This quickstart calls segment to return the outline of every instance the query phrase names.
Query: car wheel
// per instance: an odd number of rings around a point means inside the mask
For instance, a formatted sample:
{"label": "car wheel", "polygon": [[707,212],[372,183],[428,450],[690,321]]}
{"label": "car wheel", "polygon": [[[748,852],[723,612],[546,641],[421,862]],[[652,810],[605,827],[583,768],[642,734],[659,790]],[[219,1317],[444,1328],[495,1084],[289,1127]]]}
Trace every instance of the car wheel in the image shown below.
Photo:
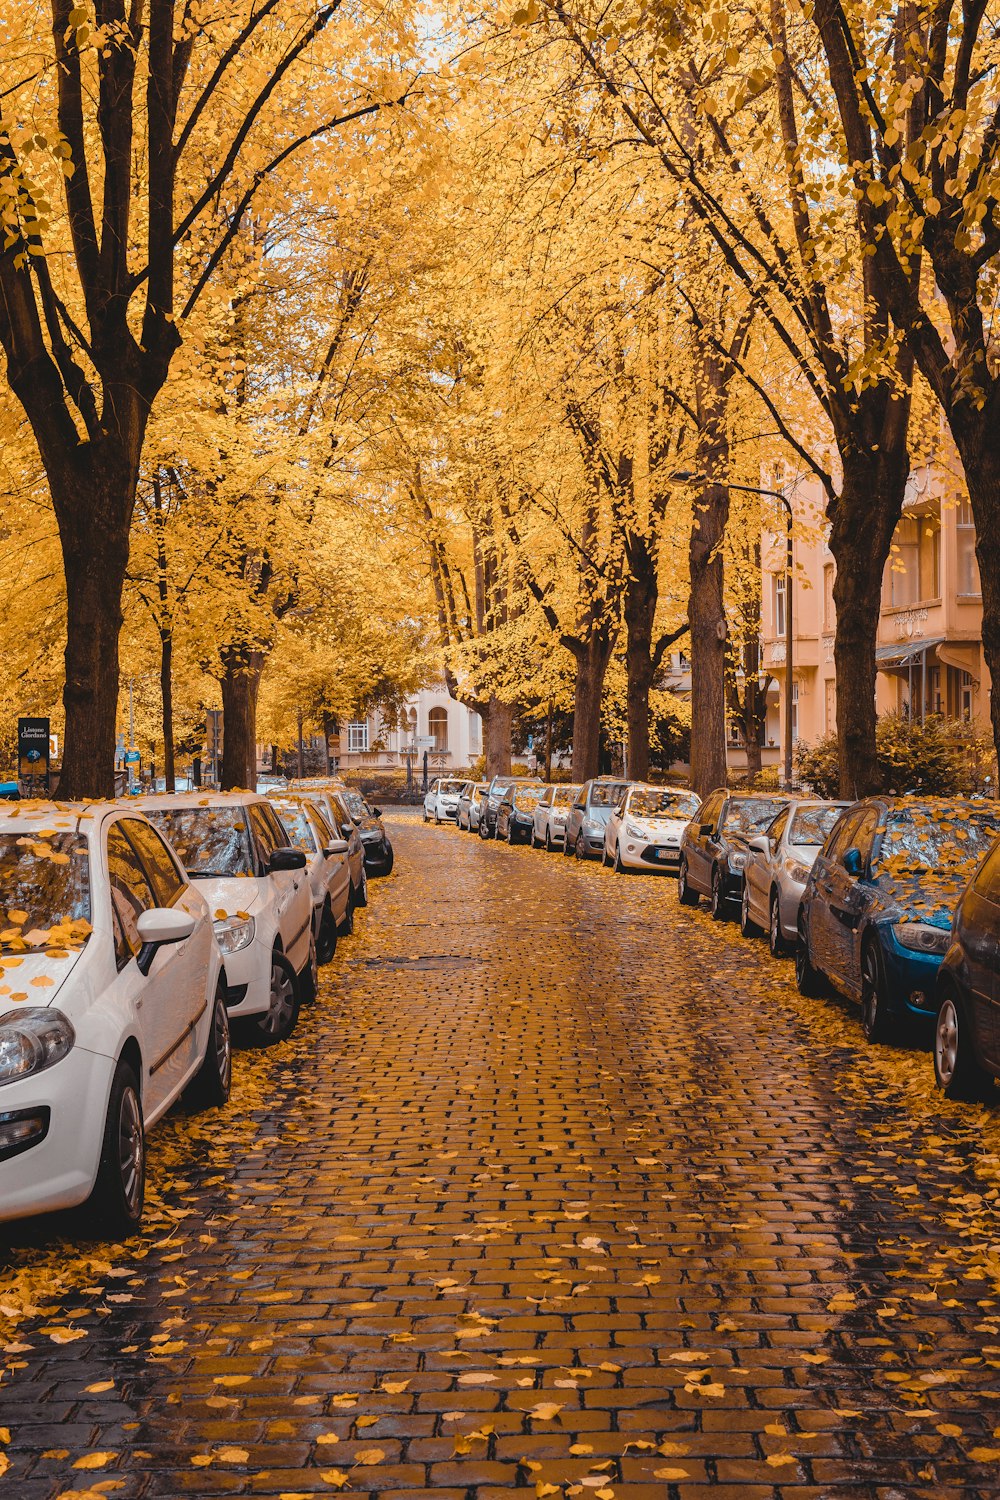
{"label": "car wheel", "polygon": [[861,1025],[866,1039],[873,1043],[882,1043],[889,1039],[894,1029],[893,1018],[888,1009],[888,1000],[878,950],[874,941],[869,940],[863,945],[861,961]]}
{"label": "car wheel", "polygon": [[385,845],[386,849],[386,856],[380,873],[383,877],[387,877],[392,872],[394,865],[394,851],[392,846],[387,840]]}
{"label": "car wheel", "polygon": [[933,1054],[935,1076],[938,1085],[948,1098],[977,1102],[986,1098],[990,1088],[991,1077],[981,1066],[975,1054],[972,1031],[967,1019],[967,1010],[949,984],[940,1001],[935,1030]]}
{"label": "car wheel", "polygon": [[346,911],[343,919],[337,929],[338,937],[347,937],[352,935],[354,931],[354,911],[352,903],[349,898]]}
{"label": "car wheel", "polygon": [[134,1232],[141,1223],[144,1200],[146,1157],[144,1124],[138,1080],[130,1064],[123,1059],[118,1062],[112,1083],[101,1154],[95,1185],[85,1209],[100,1234],[112,1238],[122,1238]]}
{"label": "car wheel", "polygon": [[514,829],[512,823],[508,822],[506,841],[510,846],[514,845],[515,841]]}
{"label": "car wheel", "polygon": [[359,882],[352,892],[352,906],[356,909],[362,909],[368,906],[368,893],[367,872],[363,865]]}
{"label": "car wheel", "polygon": [[488,831],[486,827],[485,821],[481,818],[478,825],[478,832],[480,839],[485,840],[489,837]]}
{"label": "car wheel", "polygon": [[579,861],[584,861],[586,858],[586,846],[584,837],[581,832],[577,837],[574,848],[575,858]]}
{"label": "car wheel", "polygon": [[727,903],[723,892],[721,872],[718,867],[714,867],[712,874],[711,883],[710,909],[713,919],[718,922],[725,922],[728,918]]}
{"label": "car wheel", "polygon": [[329,900],[325,904],[322,913],[317,941],[317,961],[322,966],[329,964],[332,960],[336,952],[337,940],[337,930]]}
{"label": "car wheel", "polygon": [[544,841],[544,848],[547,853],[553,852],[553,844],[549,828],[547,826]]}
{"label": "car wheel", "polygon": [[308,960],[299,977],[298,981],[300,997],[303,1003],[310,1003],[316,1000],[318,994],[319,978],[319,970],[317,948],[315,936],[311,931]]}
{"label": "car wheel", "polygon": [[620,848],[620,844],[616,844],[613,865],[614,871],[618,874],[626,874],[627,872],[621,858]]}
{"label": "car wheel", "polygon": [[798,991],[804,996],[813,998],[823,993],[824,985],[820,972],[813,967],[810,957],[807,932],[804,918],[800,915],[797,928],[797,937],[795,953],[795,974]]}
{"label": "car wheel", "polygon": [[225,1003],[225,987],[221,980],[215,996],[211,1025],[205,1055],[200,1069],[190,1087],[191,1100],[199,1107],[211,1108],[225,1106],[230,1096],[232,1076],[232,1050],[228,1012]]}
{"label": "car wheel", "polygon": [[743,937],[750,939],[759,937],[761,933],[761,928],[752,918],[750,914],[750,904],[749,887],[745,879],[741,903],[740,930]]}
{"label": "car wheel", "polygon": [[430,817],[425,807],[423,813],[423,821],[426,825],[430,820]]}
{"label": "car wheel", "polygon": [[778,958],[786,952],[786,942],[781,928],[779,895],[777,891],[772,891],[769,906],[768,942],[771,955]]}
{"label": "car wheel", "polygon": [[271,958],[270,983],[270,1003],[267,1011],[253,1019],[257,1037],[263,1045],[273,1045],[286,1039],[292,1032],[297,1022],[300,1000],[298,979],[291,963],[283,953],[274,949]]}
{"label": "car wheel", "polygon": [[434,816],[434,820],[435,826],[440,826],[441,820],[436,810]]}
{"label": "car wheel", "polygon": [[681,859],[678,869],[678,900],[681,905],[691,907],[697,906],[699,902],[699,893],[690,886],[688,878],[687,860]]}

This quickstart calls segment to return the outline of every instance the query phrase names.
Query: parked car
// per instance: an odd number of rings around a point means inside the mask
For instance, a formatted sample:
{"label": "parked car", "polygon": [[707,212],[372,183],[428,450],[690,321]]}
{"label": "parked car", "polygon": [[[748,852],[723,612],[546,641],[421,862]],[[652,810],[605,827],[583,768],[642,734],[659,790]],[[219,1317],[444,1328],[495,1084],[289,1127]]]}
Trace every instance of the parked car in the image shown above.
{"label": "parked car", "polygon": [[533,816],[532,845],[543,846],[549,852],[564,845],[566,822],[571,806],[581,789],[579,785],[562,783],[548,787],[534,809]]}
{"label": "parked car", "polygon": [[437,825],[444,821],[457,821],[459,797],[464,783],[455,778],[438,778],[431,785],[424,799],[423,810],[423,822],[434,821]]}
{"label": "parked car", "polygon": [[948,1097],[978,1100],[988,1097],[993,1079],[1000,1075],[1000,845],[997,841],[960,898],[952,927],[951,944],[938,972],[935,991],[937,1009],[933,1051],[935,1077],[938,1085]]}
{"label": "parked car", "polygon": [[357,789],[343,785],[340,795],[352,817],[361,839],[364,853],[365,867],[368,874],[381,877],[391,874],[394,863],[394,850],[381,818],[381,810],[371,805]]}
{"label": "parked car", "polygon": [[543,785],[527,785],[515,782],[511,785],[500,804],[497,815],[496,838],[505,840],[510,844],[531,842],[534,811],[546,789]]}
{"label": "parked car", "polygon": [[[350,908],[352,915],[355,909],[366,907],[368,902],[367,871],[363,841],[343,794],[345,790],[344,783],[332,778],[311,784],[311,790],[305,795],[318,804],[331,826],[348,844],[348,865],[350,880]],[[345,934],[349,929],[344,927]]]}
{"label": "parked car", "polygon": [[936,1012],[936,981],[941,961],[951,945],[952,918],[963,889],[1000,828],[1000,804],[974,800],[877,797],[861,801],[842,814],[812,865],[801,904],[796,947],[796,976],[802,994],[818,994],[825,978],[840,992],[860,1003],[862,1028],[870,1042],[891,1036],[901,1016],[930,1016]]}
{"label": "parked car", "polygon": [[497,775],[493,777],[482,800],[477,831],[482,839],[488,839],[496,836],[497,822],[500,805],[510,789],[515,786],[539,788],[543,788],[545,784],[535,778],[517,777],[510,774]]}
{"label": "parked car", "polygon": [[685,830],[682,838],[678,872],[678,895],[681,905],[697,905],[700,895],[709,896],[713,918],[720,921],[728,919],[741,901],[744,871],[749,857],[748,840],[765,829],[789,802],[789,797],[750,793],[737,793],[719,789],[710,793]]}
{"label": "parked car", "polygon": [[614,809],[630,785],[628,781],[614,778],[598,777],[584,783],[570,806],[566,820],[563,853],[581,859],[601,857],[603,853],[605,828]]}
{"label": "parked car", "polygon": [[772,955],[778,956],[794,945],[797,937],[799,909],[809,871],[831,829],[849,802],[800,800],[791,803],[780,812],[763,834],[754,835],[749,841],[749,856],[744,873],[740,929],[747,938],[766,931]]}
{"label": "parked car", "polygon": [[636,784],[630,787],[614,808],[605,828],[603,858],[605,864],[611,864],[619,873],[629,870],[660,870],[676,872],[679,863],[680,845],[683,832],[699,805],[698,796],[683,789]]}
{"label": "parked car", "polygon": [[478,828],[481,801],[487,790],[487,783],[465,782],[459,798],[457,821],[458,828],[475,833]]}
{"label": "parked car", "polygon": [[313,906],[313,924],[318,964],[327,965],[335,954],[338,934],[348,935],[353,929],[353,916],[347,842],[332,827],[320,806],[308,798],[288,797],[274,799],[274,805],[293,846],[302,849],[306,856],[306,865]]}
{"label": "parked car", "polygon": [[85,1204],[95,1230],[114,1235],[132,1231],[141,1220],[145,1189],[146,1133],[187,1088],[207,1105],[222,1105],[229,1096],[231,1068],[226,979],[205,890],[192,885],[172,849],[134,806],[98,802],[86,804],[31,804],[14,815],[0,811],[0,963],[7,993],[0,1001],[0,1221]]}
{"label": "parked car", "polygon": [[247,1020],[260,1042],[273,1043],[285,1039],[295,1027],[301,1002],[315,996],[318,968],[312,922],[312,898],[303,850],[293,847],[272,801],[252,792],[201,792],[145,796],[139,801],[143,812],[168,839],[213,911],[216,937],[223,954],[227,979],[226,1002],[231,1019]]}

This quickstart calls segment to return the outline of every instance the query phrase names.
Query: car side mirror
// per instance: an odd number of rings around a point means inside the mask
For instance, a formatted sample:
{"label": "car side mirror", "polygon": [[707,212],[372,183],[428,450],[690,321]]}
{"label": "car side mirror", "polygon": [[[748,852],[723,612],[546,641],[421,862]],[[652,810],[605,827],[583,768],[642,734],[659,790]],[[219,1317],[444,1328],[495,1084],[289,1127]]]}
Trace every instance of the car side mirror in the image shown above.
{"label": "car side mirror", "polygon": [[349,846],[347,840],[335,839],[326,846],[323,852],[326,857],[341,856],[346,855],[349,851]]}
{"label": "car side mirror", "polygon": [[196,923],[195,917],[182,908],[153,908],[140,913],[136,926],[141,945],[137,960],[137,967],[144,976],[148,975],[158,948],[183,941],[193,933]]}
{"label": "car side mirror", "polygon": [[305,851],[291,847],[278,847],[271,853],[267,867],[268,873],[286,872],[305,869],[307,861]]}
{"label": "car side mirror", "polygon": [[354,825],[348,822],[346,822],[341,825],[341,832],[344,838],[349,840],[354,830]]}
{"label": "car side mirror", "polygon": [[574,810],[582,811],[586,810],[584,804],[580,802],[574,802],[573,806]]}
{"label": "car side mirror", "polygon": [[371,815],[375,817],[382,817],[382,809],[373,805],[369,810]]}
{"label": "car side mirror", "polygon": [[753,837],[749,840],[748,847],[752,851],[767,855],[771,849],[771,842],[766,835],[761,835]]}
{"label": "car side mirror", "polygon": [[843,859],[843,867],[848,874],[855,879],[863,875],[864,865],[860,849],[853,847],[845,852]]}

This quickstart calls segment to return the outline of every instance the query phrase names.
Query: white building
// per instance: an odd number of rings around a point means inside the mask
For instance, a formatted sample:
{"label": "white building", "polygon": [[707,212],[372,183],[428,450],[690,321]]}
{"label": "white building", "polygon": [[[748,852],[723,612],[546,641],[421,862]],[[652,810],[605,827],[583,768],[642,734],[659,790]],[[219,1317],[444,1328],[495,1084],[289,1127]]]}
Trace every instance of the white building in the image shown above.
{"label": "white building", "polygon": [[331,741],[331,751],[338,757],[340,771],[405,768],[408,759],[412,759],[415,773],[422,772],[424,752],[428,754],[428,769],[436,773],[463,770],[483,754],[481,717],[457,701],[442,683],[421,690],[406,701],[398,724],[389,724],[379,712],[342,725],[338,746],[336,737]]}

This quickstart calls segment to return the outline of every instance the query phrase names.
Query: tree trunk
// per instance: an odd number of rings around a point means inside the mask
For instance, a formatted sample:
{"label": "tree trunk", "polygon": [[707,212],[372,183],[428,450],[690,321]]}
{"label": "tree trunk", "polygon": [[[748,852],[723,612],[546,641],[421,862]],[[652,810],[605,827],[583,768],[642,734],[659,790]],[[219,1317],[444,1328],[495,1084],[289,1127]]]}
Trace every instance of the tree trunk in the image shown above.
{"label": "tree trunk", "polygon": [[170,632],[161,630],[161,648],[160,681],[162,709],[162,721],[164,745],[164,763],[165,791],[171,793],[175,791],[175,765],[173,723],[172,677],[172,636]]}
{"label": "tree trunk", "polygon": [[722,541],[728,518],[730,492],[722,485],[706,485],[695,507],[689,550],[690,589],[689,612],[691,651],[691,787],[699,796],[706,797],[713,789],[726,785],[725,688],[727,629],[724,601],[724,578]]}
{"label": "tree trunk", "polygon": [[512,707],[493,696],[489,700],[484,718],[484,740],[487,778],[497,775],[510,775],[512,758],[512,728],[513,712]]}
{"label": "tree trunk", "polygon": [[605,676],[615,641],[615,633],[598,628],[587,640],[575,644],[573,650],[576,666],[574,693],[573,749],[572,770],[573,780],[579,784],[599,774],[600,758],[601,703]]}
{"label": "tree trunk", "polygon": [[256,790],[256,716],[258,691],[266,659],[264,652],[244,645],[230,645],[220,652],[224,669],[221,685],[223,706],[223,746],[221,784],[223,790],[245,789]]}
{"label": "tree trunk", "polygon": [[627,714],[627,746],[628,772],[631,779],[641,781],[649,777],[650,724],[649,697],[653,679],[652,638],[658,595],[655,561],[643,539],[638,539],[640,544],[630,548],[628,554],[629,572],[625,590],[624,611],[626,630]]}
{"label": "tree trunk", "polygon": [[101,516],[120,507],[113,503],[109,506],[95,504],[94,512],[87,518],[57,506],[66,585],[65,710],[64,750],[59,785],[60,800],[113,797],[119,670],[119,637],[122,624],[122,596],[128,557],[128,527],[102,525]]}
{"label": "tree trunk", "polygon": [[834,600],[836,613],[835,668],[837,691],[836,713],[840,766],[840,795],[846,798],[861,798],[881,790],[875,739],[876,650],[883,576],[897,522],[901,514],[909,468],[905,421],[900,445],[885,435],[878,452],[846,454],[841,492],[833,508],[829,546],[835,560]]}

